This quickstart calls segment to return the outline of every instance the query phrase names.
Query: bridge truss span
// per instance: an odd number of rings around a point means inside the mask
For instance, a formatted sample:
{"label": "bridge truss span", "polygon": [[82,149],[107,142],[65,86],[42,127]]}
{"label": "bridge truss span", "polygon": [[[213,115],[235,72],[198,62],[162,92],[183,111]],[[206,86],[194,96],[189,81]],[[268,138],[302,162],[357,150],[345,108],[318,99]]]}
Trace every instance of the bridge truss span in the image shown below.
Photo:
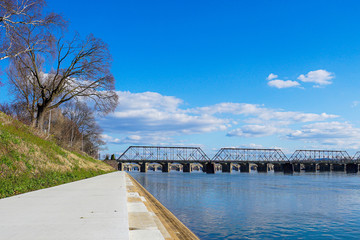
{"label": "bridge truss span", "polygon": [[216,154],[211,161],[220,162],[224,161],[231,162],[286,162],[289,160],[284,153],[279,149],[263,149],[243,148],[221,148]]}
{"label": "bridge truss span", "polygon": [[197,147],[171,147],[149,146],[130,146],[118,159],[119,162],[143,161],[150,162],[154,161],[155,162],[163,161],[166,162],[200,162],[211,161],[201,148]]}
{"label": "bridge truss span", "polygon": [[352,157],[353,161],[358,162],[360,162],[360,151],[357,151],[353,157],[353,159]]}
{"label": "bridge truss span", "polygon": [[343,163],[350,162],[353,160],[350,156],[346,151],[330,150],[296,150],[292,155],[289,160],[292,162],[332,162]]}

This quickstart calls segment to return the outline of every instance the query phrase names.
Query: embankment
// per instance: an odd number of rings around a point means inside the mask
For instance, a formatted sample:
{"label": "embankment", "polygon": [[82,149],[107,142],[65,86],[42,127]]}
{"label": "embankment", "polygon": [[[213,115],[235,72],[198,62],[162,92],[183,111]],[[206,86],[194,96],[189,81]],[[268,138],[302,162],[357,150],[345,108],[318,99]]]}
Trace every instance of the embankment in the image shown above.
{"label": "embankment", "polygon": [[127,180],[128,206],[130,239],[151,239],[151,234],[155,240],[157,234],[168,240],[173,239],[185,240],[190,239],[200,239],[179,220],[151,194],[131,176],[128,174],[126,176]]}
{"label": "embankment", "polygon": [[113,171],[113,168],[106,164],[89,156],[66,150],[60,147],[52,140],[46,140],[38,133],[33,129],[12,118],[1,112],[0,113],[0,198],[8,197],[14,195],[57,185],[82,179]]}

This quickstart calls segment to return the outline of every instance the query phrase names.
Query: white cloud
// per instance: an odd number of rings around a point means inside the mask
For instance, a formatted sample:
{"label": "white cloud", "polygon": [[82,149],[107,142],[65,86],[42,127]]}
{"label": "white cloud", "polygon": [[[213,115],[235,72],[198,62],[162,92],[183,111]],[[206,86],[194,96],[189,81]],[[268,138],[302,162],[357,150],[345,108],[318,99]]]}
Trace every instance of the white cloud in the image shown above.
{"label": "white cloud", "polygon": [[119,100],[119,104],[117,109],[127,110],[132,109],[152,109],[154,108],[172,112],[177,110],[179,105],[183,103],[183,100],[172,96],[165,96],[155,92],[132,93],[128,91],[118,91]]}
{"label": "white cloud", "polygon": [[332,84],[332,81],[330,81],[334,78],[334,74],[325,70],[319,69],[321,70],[311,71],[304,75],[305,74],[301,74],[298,78],[300,81],[305,82],[309,82],[317,84],[313,87],[317,87]]}
{"label": "white cloud", "polygon": [[311,124],[306,125],[299,133],[293,130],[295,124],[300,125],[304,123],[320,124],[327,120],[336,118],[339,116],[325,113],[308,113],[268,108],[263,105],[244,103],[221,103],[209,106],[193,108],[183,108],[183,100],[172,96],[166,96],[153,92],[134,93],[128,92],[118,92],[119,98],[119,104],[115,112],[98,120],[106,133],[102,137],[104,141],[110,144],[161,145],[173,145],[186,144],[187,142],[177,141],[175,137],[181,135],[188,135],[221,131],[224,135],[242,137],[261,137],[274,135],[287,139],[299,140],[310,139],[306,135]]}
{"label": "white cloud", "polygon": [[279,128],[274,126],[258,125],[245,125],[240,128],[235,129],[231,131],[226,135],[231,137],[235,136],[240,137],[262,137],[276,134],[281,133],[287,132],[288,130],[283,128]]}
{"label": "white cloud", "polygon": [[348,149],[353,148],[355,149],[360,147],[360,129],[355,127],[351,123],[334,121],[332,122],[319,122],[302,126],[301,130],[295,130],[287,135],[288,139],[295,140],[301,140],[314,143],[325,146],[342,147]]}
{"label": "white cloud", "polygon": [[270,73],[267,78],[267,80],[272,80],[278,78],[278,75],[271,73]]}
{"label": "white cloud", "polygon": [[259,149],[264,148],[264,146],[260,144],[251,143],[249,144],[245,144],[238,147],[243,148],[255,148]]}
{"label": "white cloud", "polygon": [[339,116],[325,113],[318,114],[312,113],[306,113],[291,111],[286,111],[279,109],[275,109],[267,108],[262,105],[255,104],[241,103],[219,103],[211,106],[189,109],[188,112],[200,114],[205,113],[210,115],[219,114],[224,114],[241,115],[244,117],[253,117],[242,120],[248,123],[259,124],[270,121],[276,121],[283,125],[284,123],[288,124],[296,122],[302,122],[323,121],[329,119],[336,118]]}
{"label": "white cloud", "polygon": [[106,142],[107,143],[120,143],[121,141],[120,139],[116,138],[113,137],[106,134],[102,134],[101,136],[102,140]]}
{"label": "white cloud", "polygon": [[268,85],[272,87],[278,88],[279,89],[295,87],[299,87],[300,86],[299,82],[295,81],[287,80],[283,80],[275,79],[277,80],[272,80],[268,82]]}
{"label": "white cloud", "polygon": [[144,145],[150,145],[148,144],[155,145],[167,145],[172,140],[168,137],[162,136],[160,136],[157,134],[156,134],[147,133],[139,135],[135,134],[131,134],[127,136],[120,139],[121,138],[116,138],[106,134],[102,134],[101,136],[103,141],[107,143],[114,144],[123,144]]}
{"label": "white cloud", "polygon": [[320,122],[306,125],[302,127],[302,130],[298,130],[294,131],[288,135],[289,138],[296,139],[318,139],[341,138],[345,138],[360,137],[360,129],[353,128],[351,124],[345,122],[345,123],[334,121],[332,122]]}
{"label": "white cloud", "polygon": [[221,130],[225,130],[228,126],[229,120],[216,117],[205,113],[197,114],[191,114],[178,107],[183,101],[175,97],[169,96],[164,96],[158,93],[150,92],[139,93],[121,92],[119,90],[119,104],[115,111],[115,112],[100,120],[102,125],[106,129],[110,129],[115,130],[121,133],[131,133],[140,131],[145,132],[157,132],[177,134],[187,134],[209,132]]}

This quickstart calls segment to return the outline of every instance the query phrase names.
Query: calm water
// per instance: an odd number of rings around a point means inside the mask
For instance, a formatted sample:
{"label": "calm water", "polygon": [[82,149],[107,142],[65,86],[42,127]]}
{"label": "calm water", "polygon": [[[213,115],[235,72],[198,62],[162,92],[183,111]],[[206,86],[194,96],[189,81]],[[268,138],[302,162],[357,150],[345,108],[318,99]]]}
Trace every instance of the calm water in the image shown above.
{"label": "calm water", "polygon": [[354,175],[339,173],[305,173],[290,175],[269,173],[265,174],[253,173],[240,173],[236,172],[231,174],[216,173],[215,175],[209,175],[202,173],[189,173],[173,172],[169,173],[153,172],[144,173],[133,172],[129,173],[136,179],[187,226],[202,239],[326,239],[360,239],[360,175]]}

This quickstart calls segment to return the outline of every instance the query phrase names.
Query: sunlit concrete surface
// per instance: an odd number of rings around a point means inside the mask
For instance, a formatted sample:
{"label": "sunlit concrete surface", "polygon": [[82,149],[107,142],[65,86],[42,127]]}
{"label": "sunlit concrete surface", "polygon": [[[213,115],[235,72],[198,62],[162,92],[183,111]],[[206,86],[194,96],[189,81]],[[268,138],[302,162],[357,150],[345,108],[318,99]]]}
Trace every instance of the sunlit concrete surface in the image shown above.
{"label": "sunlit concrete surface", "polygon": [[128,176],[126,176],[126,182],[128,193],[128,200],[127,205],[129,220],[129,230],[130,240],[160,240],[169,239],[172,238],[154,212],[145,205],[147,201],[144,197],[140,196],[138,192],[134,192],[134,190],[137,190]]}
{"label": "sunlit concrete surface", "polygon": [[17,239],[22,240],[26,239],[29,240],[52,240],[56,239],[63,240],[72,239],[76,240],[107,239],[129,239],[129,231],[126,190],[125,172],[115,172],[79,181],[3,199],[0,199],[0,239],[13,240]]}

